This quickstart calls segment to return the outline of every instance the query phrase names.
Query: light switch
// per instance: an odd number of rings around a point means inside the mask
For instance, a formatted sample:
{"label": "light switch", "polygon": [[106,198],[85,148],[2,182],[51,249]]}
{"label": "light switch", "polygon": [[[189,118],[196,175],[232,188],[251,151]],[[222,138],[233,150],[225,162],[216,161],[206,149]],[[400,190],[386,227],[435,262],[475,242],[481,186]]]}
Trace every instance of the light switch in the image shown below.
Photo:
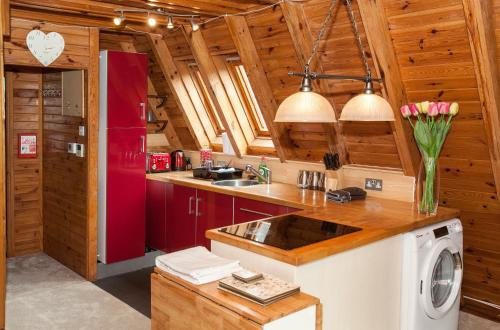
{"label": "light switch", "polygon": [[79,136],[83,136],[81,137],[85,136],[85,126],[81,125],[79,127]]}
{"label": "light switch", "polygon": [[85,149],[84,144],[76,144],[76,156],[79,157],[83,158],[85,155]]}
{"label": "light switch", "polygon": [[75,143],[68,143],[68,153],[75,154],[77,151],[77,144]]}

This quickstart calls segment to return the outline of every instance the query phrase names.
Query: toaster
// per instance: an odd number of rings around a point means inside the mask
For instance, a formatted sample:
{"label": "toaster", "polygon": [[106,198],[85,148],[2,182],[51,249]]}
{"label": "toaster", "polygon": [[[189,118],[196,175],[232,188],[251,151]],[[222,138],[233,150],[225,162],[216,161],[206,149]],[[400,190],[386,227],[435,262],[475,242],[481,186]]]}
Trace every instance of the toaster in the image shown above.
{"label": "toaster", "polygon": [[146,171],[150,173],[162,172],[166,172],[171,170],[171,161],[170,154],[168,153],[162,153],[156,152],[154,153],[148,153],[147,158],[146,167]]}

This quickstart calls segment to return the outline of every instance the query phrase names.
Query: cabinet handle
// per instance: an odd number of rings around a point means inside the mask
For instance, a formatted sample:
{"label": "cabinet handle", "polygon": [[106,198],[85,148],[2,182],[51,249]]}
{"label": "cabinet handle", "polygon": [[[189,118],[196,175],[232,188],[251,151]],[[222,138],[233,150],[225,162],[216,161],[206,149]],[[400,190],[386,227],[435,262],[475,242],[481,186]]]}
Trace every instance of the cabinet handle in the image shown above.
{"label": "cabinet handle", "polygon": [[200,198],[196,198],[195,211],[196,209],[196,216],[201,216],[201,212],[199,212],[199,204]]}
{"label": "cabinet handle", "polygon": [[194,198],[192,195],[191,197],[189,197],[188,215],[192,215],[193,214],[192,207],[192,202]]}
{"label": "cabinet handle", "polygon": [[257,211],[244,208],[240,208],[240,211],[256,214],[268,217],[272,217],[273,215],[266,213]]}

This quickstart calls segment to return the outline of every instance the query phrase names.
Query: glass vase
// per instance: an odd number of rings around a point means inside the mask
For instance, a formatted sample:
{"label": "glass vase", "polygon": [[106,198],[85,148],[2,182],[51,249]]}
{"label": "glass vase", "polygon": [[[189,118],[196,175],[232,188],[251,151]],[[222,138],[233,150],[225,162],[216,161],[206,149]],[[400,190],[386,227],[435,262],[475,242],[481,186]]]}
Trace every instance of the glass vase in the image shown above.
{"label": "glass vase", "polygon": [[440,174],[438,159],[430,157],[426,158],[423,157],[419,167],[417,182],[416,196],[417,198],[417,205],[419,213],[427,215],[434,215],[437,213],[439,198]]}

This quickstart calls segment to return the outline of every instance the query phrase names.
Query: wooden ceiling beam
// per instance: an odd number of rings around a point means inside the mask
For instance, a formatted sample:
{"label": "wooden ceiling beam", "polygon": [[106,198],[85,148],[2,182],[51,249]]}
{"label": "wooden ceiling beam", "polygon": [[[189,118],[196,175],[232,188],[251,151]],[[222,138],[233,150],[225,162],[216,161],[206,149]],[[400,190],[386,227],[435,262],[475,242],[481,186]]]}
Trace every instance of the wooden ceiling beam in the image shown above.
{"label": "wooden ceiling beam", "polygon": [[245,17],[240,16],[236,17],[226,17],[225,20],[238,53],[246,71],[254,93],[258,102],[267,126],[271,134],[272,140],[278,156],[283,163],[293,151],[293,145],[286,128],[283,124],[274,122],[274,118],[276,114],[278,107],[264,69],[259,57],[254,43],[247,24]]}
{"label": "wooden ceiling beam", "polygon": [[218,114],[237,157],[241,157],[247,153],[248,144],[244,134],[240,126],[233,108],[224,86],[223,82],[220,77],[216,66],[212,58],[208,47],[205,41],[201,30],[193,31],[190,26],[184,26],[183,30],[197,64],[203,80],[204,81],[215,108]]}
{"label": "wooden ceiling beam", "polygon": [[[312,51],[314,41],[309,27],[307,23],[308,21],[301,3],[284,2],[280,4],[290,35],[293,41],[294,48],[301,65],[304,66],[307,62],[307,60]],[[342,164],[349,163],[349,158],[342,132],[342,123],[339,122],[331,124],[322,124],[326,133],[330,150],[338,153]],[[324,94],[335,94],[335,89],[332,83],[326,80],[316,80],[312,82],[314,88]],[[311,68],[315,71],[320,73],[324,73],[323,66],[316,56],[311,64]],[[329,100],[335,108],[334,100],[330,96]],[[335,117],[339,118],[340,113],[337,112]],[[299,80],[296,85],[299,86]]]}
{"label": "wooden ceiling beam", "polygon": [[[162,113],[153,105],[148,100],[148,106],[151,111],[155,114],[156,118],[163,120],[167,120],[167,125],[164,131],[165,136],[171,147],[175,149],[180,149],[183,147],[174,128],[171,120],[166,110]],[[125,42],[119,42],[121,49],[126,52],[138,53],[137,49],[133,43]],[[159,94],[156,89],[149,75],[148,76],[148,95],[153,95],[158,96]]]}
{"label": "wooden ceiling beam", "polygon": [[389,26],[382,1],[372,0],[359,0],[357,1],[367,38],[374,61],[378,76],[384,78],[382,93],[390,104],[394,112],[395,120],[392,125],[393,133],[402,167],[405,175],[412,176],[416,176],[418,172],[418,168],[420,160],[420,155],[413,136],[413,132],[409,124],[405,123],[399,111],[400,107],[408,101],[399,66],[395,52],[392,39],[389,30]]}
{"label": "wooden ceiling beam", "polygon": [[150,44],[157,62],[159,65],[175,98],[178,107],[182,110],[183,116],[193,137],[195,138],[196,146],[200,149],[205,146],[209,146],[210,142],[204,131],[202,123],[201,123],[184,84],[166,43],[163,39],[161,35],[147,34],[148,40]]}
{"label": "wooden ceiling beam", "polygon": [[494,24],[495,20],[493,7],[491,1],[463,0],[463,5],[465,16],[466,24],[478,87],[482,113],[484,122],[492,168],[497,191],[500,189],[500,92],[499,77],[500,73],[497,63],[495,28]]}

